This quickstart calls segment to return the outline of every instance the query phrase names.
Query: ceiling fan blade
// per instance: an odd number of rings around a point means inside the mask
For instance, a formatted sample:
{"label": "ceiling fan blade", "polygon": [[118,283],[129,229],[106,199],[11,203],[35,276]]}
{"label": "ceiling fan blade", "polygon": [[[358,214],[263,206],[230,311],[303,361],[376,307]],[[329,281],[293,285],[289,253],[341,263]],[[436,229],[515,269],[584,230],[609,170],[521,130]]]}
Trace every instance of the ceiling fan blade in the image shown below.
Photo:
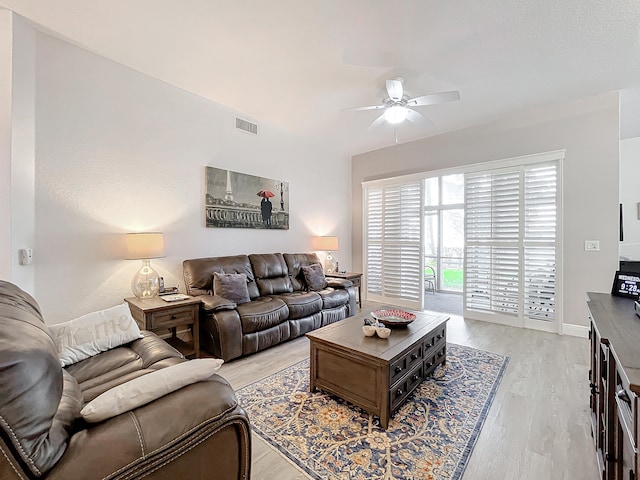
{"label": "ceiling fan blade", "polygon": [[407,120],[412,123],[422,127],[427,127],[433,125],[433,122],[420,113],[412,109],[408,109]]}
{"label": "ceiling fan blade", "polygon": [[450,91],[448,92],[443,92],[431,94],[413,98],[407,101],[407,106],[413,107],[418,106],[424,106],[456,101],[460,99],[460,93],[457,91]]}
{"label": "ceiling fan blade", "polygon": [[365,106],[342,109],[342,111],[358,111],[371,110],[382,109],[386,107],[385,105],[374,105],[372,106]]}
{"label": "ceiling fan blade", "polygon": [[386,80],[386,89],[390,99],[394,101],[400,101],[403,96],[403,83],[401,79],[397,78],[395,79]]}
{"label": "ceiling fan blade", "polygon": [[385,122],[384,113],[371,123],[367,129],[368,130],[372,130],[380,126]]}

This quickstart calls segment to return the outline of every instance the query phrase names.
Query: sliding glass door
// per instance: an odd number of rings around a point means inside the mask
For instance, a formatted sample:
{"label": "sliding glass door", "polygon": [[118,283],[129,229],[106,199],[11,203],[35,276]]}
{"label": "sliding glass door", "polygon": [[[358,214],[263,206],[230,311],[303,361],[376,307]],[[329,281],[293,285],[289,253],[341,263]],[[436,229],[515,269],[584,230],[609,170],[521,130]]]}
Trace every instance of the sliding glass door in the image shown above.
{"label": "sliding glass door", "polygon": [[427,293],[433,291],[462,292],[464,317],[557,332],[561,323],[561,264],[562,241],[558,227],[561,223],[561,166],[564,150],[465,167],[453,173],[449,171],[430,176],[415,175],[387,180],[377,180],[363,184],[365,290],[367,299],[422,310]]}

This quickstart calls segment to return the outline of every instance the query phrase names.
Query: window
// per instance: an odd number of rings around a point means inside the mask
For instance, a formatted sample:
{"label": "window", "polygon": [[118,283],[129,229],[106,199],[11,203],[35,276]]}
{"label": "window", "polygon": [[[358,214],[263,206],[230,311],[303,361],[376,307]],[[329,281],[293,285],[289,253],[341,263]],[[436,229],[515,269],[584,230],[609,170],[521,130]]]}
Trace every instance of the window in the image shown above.
{"label": "window", "polygon": [[526,325],[532,322],[547,322],[556,325],[556,271],[558,183],[558,161],[511,166],[500,169],[465,174],[466,233],[465,244],[466,258],[465,275],[465,317],[486,319],[491,315],[497,316],[494,320],[513,325]]}
{"label": "window", "polygon": [[425,179],[424,248],[425,265],[433,267],[437,275],[435,289],[441,291],[462,292],[463,286],[464,224],[464,174],[452,174]]}

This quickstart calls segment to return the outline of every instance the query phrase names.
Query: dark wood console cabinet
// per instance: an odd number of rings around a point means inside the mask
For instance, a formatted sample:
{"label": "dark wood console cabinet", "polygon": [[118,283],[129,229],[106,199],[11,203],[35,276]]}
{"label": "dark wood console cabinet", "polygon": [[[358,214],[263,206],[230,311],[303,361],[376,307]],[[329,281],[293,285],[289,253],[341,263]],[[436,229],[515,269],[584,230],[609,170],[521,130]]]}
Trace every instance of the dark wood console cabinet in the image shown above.
{"label": "dark wood console cabinet", "polygon": [[635,480],[638,469],[638,443],[640,428],[638,413],[640,389],[640,318],[635,313],[633,300],[600,293],[588,293],[589,298],[588,305],[590,316],[590,339],[591,343],[589,380],[591,389],[590,403],[592,430],[601,480]]}

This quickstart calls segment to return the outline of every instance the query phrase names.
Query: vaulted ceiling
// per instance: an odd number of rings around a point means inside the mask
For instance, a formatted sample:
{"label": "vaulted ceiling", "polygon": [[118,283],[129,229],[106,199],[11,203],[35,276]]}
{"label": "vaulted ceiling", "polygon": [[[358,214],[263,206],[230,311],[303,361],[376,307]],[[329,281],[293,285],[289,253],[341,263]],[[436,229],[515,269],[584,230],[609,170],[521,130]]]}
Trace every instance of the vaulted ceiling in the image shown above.
{"label": "vaulted ceiling", "polygon": [[[640,9],[638,0],[233,0],[109,0],[0,0],[1,5],[30,20],[36,27],[117,62],[230,108],[248,119],[328,144],[349,155],[392,145],[395,141],[404,142],[482,123],[508,113],[536,106],[567,101],[615,90],[622,90],[622,138],[640,135]],[[434,124],[426,127],[405,123],[396,128],[386,124],[369,130],[380,111],[342,111],[348,107],[377,104],[385,97],[384,80],[398,76],[405,77],[405,91],[411,96],[458,89],[461,101],[419,108]]]}

